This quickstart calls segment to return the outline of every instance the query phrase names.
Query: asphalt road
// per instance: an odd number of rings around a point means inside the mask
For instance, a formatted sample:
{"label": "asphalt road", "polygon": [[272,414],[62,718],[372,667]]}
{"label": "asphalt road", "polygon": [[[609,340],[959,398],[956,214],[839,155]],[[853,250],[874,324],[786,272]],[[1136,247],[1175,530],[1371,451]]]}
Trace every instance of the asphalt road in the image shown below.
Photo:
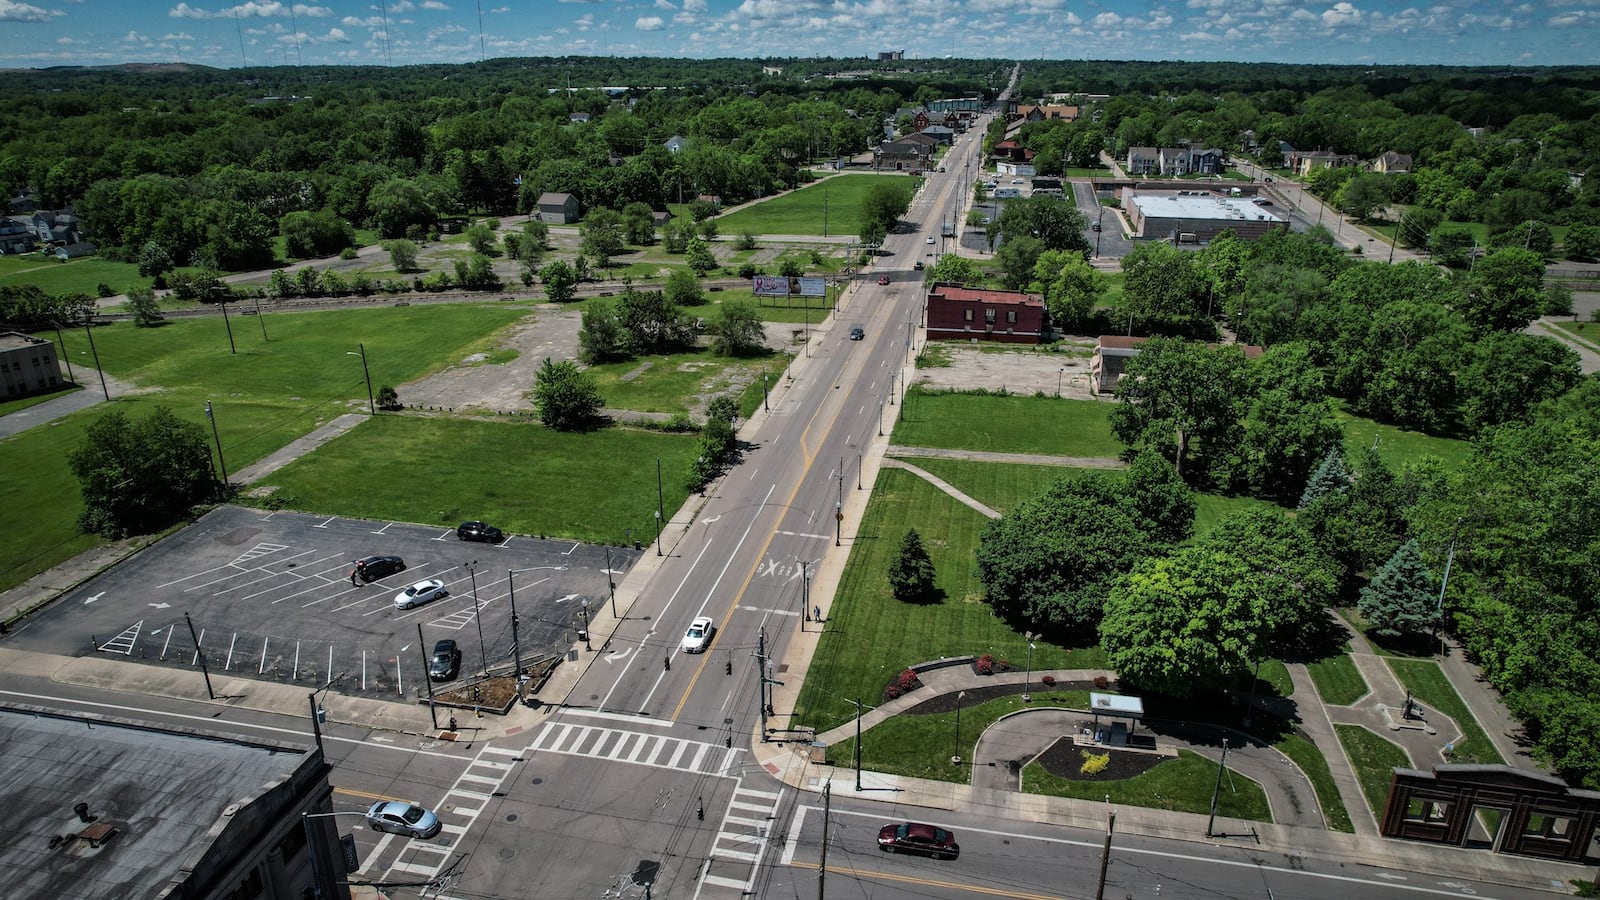
{"label": "asphalt road", "polygon": [[[509,669],[512,658],[511,607],[514,594],[522,659],[566,651],[573,641],[584,599],[597,606],[608,601],[606,548],[512,536],[500,545],[458,542],[453,528],[263,511],[225,506],[82,586],[34,618],[14,638],[16,648],[67,656],[102,653],[144,663],[192,669],[197,660],[186,614],[213,671],[291,683],[321,686],[333,678],[340,693],[407,700],[423,691],[425,658],[434,641],[452,637],[461,646],[465,673],[487,666]],[[404,572],[354,587],[349,579],[353,559],[372,554],[399,554],[409,566]],[[450,596],[409,610],[395,608],[394,596],[409,583],[434,577],[446,583]],[[639,554],[629,547],[609,550],[611,570],[625,573]]]}

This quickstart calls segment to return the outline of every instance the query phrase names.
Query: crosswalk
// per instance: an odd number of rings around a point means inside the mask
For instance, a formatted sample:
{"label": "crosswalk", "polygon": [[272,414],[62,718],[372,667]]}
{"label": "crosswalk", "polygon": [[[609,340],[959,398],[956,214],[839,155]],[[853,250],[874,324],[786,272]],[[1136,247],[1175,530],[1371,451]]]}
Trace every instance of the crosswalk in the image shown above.
{"label": "crosswalk", "polygon": [[708,855],[701,881],[702,886],[728,888],[745,894],[751,891],[760,872],[761,861],[777,829],[777,813],[785,791],[767,791],[744,786],[742,777],[737,783]]}
{"label": "crosswalk", "polygon": [[533,751],[566,754],[703,774],[714,774],[726,770],[732,755],[737,752],[712,744],[654,734],[645,734],[621,729],[550,721],[537,735],[532,745]]}
{"label": "crosswalk", "polygon": [[[458,843],[513,774],[513,766],[523,759],[520,751],[485,745],[466,766],[435,808],[443,824],[440,833],[429,841],[413,840],[405,841],[400,856],[388,864],[388,871],[427,881],[434,880],[460,853]],[[386,834],[380,843],[379,852],[373,853],[360,871],[363,875],[378,861],[382,850],[392,836]]]}

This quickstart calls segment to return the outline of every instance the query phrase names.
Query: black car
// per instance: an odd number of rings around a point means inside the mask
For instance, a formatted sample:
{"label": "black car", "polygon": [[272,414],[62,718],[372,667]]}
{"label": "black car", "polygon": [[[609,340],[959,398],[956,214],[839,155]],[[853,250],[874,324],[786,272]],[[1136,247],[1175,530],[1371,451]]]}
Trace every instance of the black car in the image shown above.
{"label": "black car", "polygon": [[864,340],[864,327],[860,324],[855,324],[851,326],[849,334],[849,339],[853,341]]}
{"label": "black car", "polygon": [[455,678],[459,671],[462,658],[462,654],[454,640],[438,640],[434,646],[429,666],[429,677],[435,681],[446,681]]}
{"label": "black car", "polygon": [[365,582],[370,582],[406,570],[406,564],[399,556],[369,556],[355,561],[355,575]]}
{"label": "black car", "polygon": [[504,535],[501,529],[481,521],[469,521],[459,524],[457,531],[458,539],[464,541],[476,541],[492,543],[498,543],[503,540]]}
{"label": "black car", "polygon": [[920,271],[925,269],[925,265],[921,260],[915,262],[914,269]]}

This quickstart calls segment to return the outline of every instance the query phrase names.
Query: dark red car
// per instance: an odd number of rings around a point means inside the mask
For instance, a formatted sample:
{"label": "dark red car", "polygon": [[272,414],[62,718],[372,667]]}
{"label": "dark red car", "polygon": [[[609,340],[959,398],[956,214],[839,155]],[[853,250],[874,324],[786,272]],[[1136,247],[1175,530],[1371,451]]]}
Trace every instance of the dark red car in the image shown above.
{"label": "dark red car", "polygon": [[878,843],[880,850],[887,852],[909,852],[926,854],[936,859],[955,859],[959,854],[959,848],[953,832],[929,824],[906,822],[885,825],[879,830]]}

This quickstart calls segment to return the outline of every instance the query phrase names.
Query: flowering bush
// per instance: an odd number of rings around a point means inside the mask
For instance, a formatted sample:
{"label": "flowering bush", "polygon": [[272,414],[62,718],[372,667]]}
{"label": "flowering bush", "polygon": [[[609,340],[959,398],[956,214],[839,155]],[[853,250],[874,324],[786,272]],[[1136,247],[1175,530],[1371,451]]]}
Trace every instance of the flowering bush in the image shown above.
{"label": "flowering bush", "polygon": [[884,695],[886,700],[892,700],[901,696],[901,691],[896,685],[890,685],[885,690]]}
{"label": "flowering bush", "polygon": [[1083,750],[1084,761],[1080,767],[1080,773],[1090,775],[1096,774],[1104,770],[1109,763],[1110,759],[1110,753],[1094,754]]}
{"label": "flowering bush", "polygon": [[1104,676],[1096,676],[1093,682],[1095,689],[1105,690],[1109,685],[1109,679]]}
{"label": "flowering bush", "polygon": [[985,653],[975,661],[975,669],[978,675],[989,675],[993,674],[995,666],[995,661],[993,655]]}
{"label": "flowering bush", "polygon": [[1003,658],[997,661],[997,666],[999,671],[1004,672],[1011,671],[1013,668],[1009,660]]}
{"label": "flowering bush", "polygon": [[909,691],[921,686],[918,674],[914,669],[908,668],[900,673],[897,677],[894,684],[903,692]]}
{"label": "flowering bush", "polygon": [[1048,687],[1053,686],[1056,682],[1054,676],[1046,674],[1046,675],[1041,676],[1041,680],[1042,684]]}

